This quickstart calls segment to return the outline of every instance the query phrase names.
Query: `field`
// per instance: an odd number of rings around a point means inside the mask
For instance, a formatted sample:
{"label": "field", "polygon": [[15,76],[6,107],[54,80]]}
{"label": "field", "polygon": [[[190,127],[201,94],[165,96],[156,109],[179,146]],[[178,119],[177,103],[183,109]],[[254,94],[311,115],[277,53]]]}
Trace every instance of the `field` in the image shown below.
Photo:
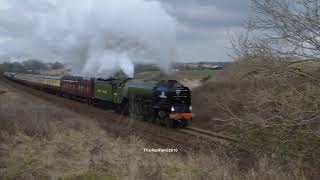
{"label": "field", "polygon": [[191,79],[202,79],[208,77],[212,77],[216,74],[217,70],[183,70],[185,71],[181,71],[177,73],[178,78],[179,77],[181,76],[182,78]]}
{"label": "field", "polygon": [[[208,77],[212,77],[216,74],[217,70],[202,70],[198,69],[200,70],[183,70],[176,72],[174,72],[165,76],[171,77],[175,77],[179,80],[183,79],[196,80],[202,79]],[[135,78],[140,79],[153,79],[157,78],[162,76],[161,75],[160,71],[146,71],[142,72],[137,72],[134,76]]]}
{"label": "field", "polygon": [[215,70],[202,70],[198,69],[200,70],[183,70],[176,72],[172,72],[171,74],[167,74],[165,75],[160,73],[160,71],[151,71],[137,72],[134,76],[134,78],[141,79],[151,80],[166,79],[175,79],[182,83],[183,85],[187,86],[192,89],[200,86],[202,82],[206,81],[214,77],[219,71]]}
{"label": "field", "polygon": [[[204,152],[176,153],[146,153],[142,149],[152,147],[156,148],[162,146],[155,144],[151,145],[133,132],[124,133],[128,125],[106,128],[94,117],[79,114],[74,108],[67,109],[54,103],[24,92],[0,81],[0,163],[0,175],[1,179],[87,179],[260,179],[281,179],[285,178],[300,179],[299,172],[294,169],[289,171],[282,169],[278,164],[261,157],[254,166],[243,168],[236,159],[231,158],[225,154],[223,148],[220,150],[208,149]],[[112,119],[117,122],[122,119]],[[106,118],[114,116],[110,114]]]}

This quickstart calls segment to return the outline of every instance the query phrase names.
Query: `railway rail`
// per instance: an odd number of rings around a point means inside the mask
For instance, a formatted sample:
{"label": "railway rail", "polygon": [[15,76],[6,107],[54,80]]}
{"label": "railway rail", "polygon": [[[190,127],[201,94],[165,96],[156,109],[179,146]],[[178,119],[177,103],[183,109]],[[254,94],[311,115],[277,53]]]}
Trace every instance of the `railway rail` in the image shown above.
{"label": "railway rail", "polygon": [[179,130],[180,132],[194,136],[204,138],[209,140],[220,144],[224,146],[229,146],[227,147],[238,145],[236,144],[240,142],[240,140],[236,139],[236,138],[216,133],[206,130],[195,127],[186,127],[188,128],[180,129]]}

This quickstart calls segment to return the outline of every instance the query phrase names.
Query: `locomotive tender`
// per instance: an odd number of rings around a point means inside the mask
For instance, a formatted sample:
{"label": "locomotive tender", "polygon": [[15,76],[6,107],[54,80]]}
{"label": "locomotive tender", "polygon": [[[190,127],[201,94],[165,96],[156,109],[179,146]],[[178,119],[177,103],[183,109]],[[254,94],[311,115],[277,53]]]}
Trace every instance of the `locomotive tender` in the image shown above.
{"label": "locomotive tender", "polygon": [[183,127],[188,126],[193,116],[191,102],[191,94],[189,88],[184,86],[175,80],[161,81],[152,81],[133,79],[116,79],[112,78],[108,79],[96,78],[88,78],[77,76],[53,76],[29,74],[20,74],[5,72],[4,76],[9,79],[41,90],[57,94],[65,97],[76,98],[80,98],[86,100],[89,105],[91,104],[104,103],[112,106],[116,112],[126,114],[139,113],[145,120],[164,125],[169,128],[178,126]]}

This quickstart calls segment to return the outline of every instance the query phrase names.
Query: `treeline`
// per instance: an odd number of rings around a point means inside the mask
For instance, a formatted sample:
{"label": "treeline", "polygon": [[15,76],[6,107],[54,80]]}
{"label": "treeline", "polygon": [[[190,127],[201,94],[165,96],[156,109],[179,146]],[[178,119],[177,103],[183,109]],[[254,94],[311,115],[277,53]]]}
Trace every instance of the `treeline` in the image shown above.
{"label": "treeline", "polygon": [[23,73],[33,71],[45,70],[56,69],[62,69],[66,67],[61,63],[59,62],[50,63],[46,63],[39,60],[35,60],[31,59],[26,61],[20,62],[5,62],[1,64],[0,65],[0,71],[5,72],[10,72]]}

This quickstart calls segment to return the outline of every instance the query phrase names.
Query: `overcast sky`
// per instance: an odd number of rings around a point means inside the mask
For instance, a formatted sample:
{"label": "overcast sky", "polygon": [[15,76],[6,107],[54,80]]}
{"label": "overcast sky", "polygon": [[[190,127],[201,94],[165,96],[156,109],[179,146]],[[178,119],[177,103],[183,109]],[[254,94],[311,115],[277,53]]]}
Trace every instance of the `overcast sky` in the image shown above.
{"label": "overcast sky", "polygon": [[169,11],[174,16],[175,16],[178,22],[178,30],[177,39],[178,43],[177,48],[177,59],[180,61],[230,61],[231,59],[228,55],[229,47],[228,49],[229,42],[227,33],[232,32],[239,32],[244,21],[248,16],[249,12],[249,0],[162,0]]}
{"label": "overcast sky", "polygon": [[[177,32],[177,41],[175,61],[182,61],[186,62],[199,61],[229,61],[233,60],[227,55],[230,51],[229,44],[228,33],[233,32],[238,32],[241,30],[241,26],[244,20],[248,17],[249,12],[249,0],[160,0],[163,2],[164,6],[171,15],[175,17],[178,23]],[[0,43],[6,41],[7,37],[0,32]],[[0,1],[0,10],[4,5],[1,0]]]}

